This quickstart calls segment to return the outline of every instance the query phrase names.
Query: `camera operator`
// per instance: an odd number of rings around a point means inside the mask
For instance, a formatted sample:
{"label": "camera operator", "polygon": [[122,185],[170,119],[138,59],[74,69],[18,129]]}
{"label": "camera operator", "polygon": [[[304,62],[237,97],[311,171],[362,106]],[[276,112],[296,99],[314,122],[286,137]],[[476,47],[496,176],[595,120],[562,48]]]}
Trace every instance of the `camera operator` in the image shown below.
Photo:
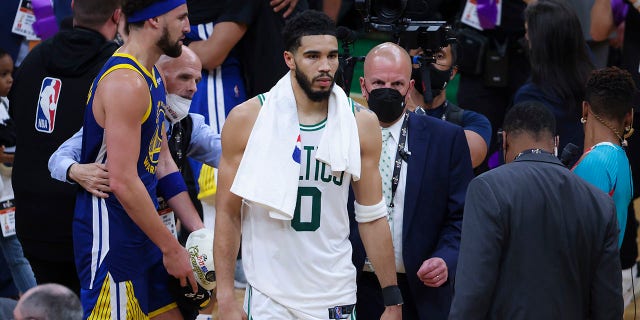
{"label": "camera operator", "polygon": [[[460,75],[460,81],[458,95],[459,104],[484,115],[489,119],[492,127],[492,139],[496,137],[497,128],[502,124],[506,110],[518,88],[528,79],[530,68],[523,44],[525,32],[523,14],[526,4],[524,0],[503,0],[501,6],[500,25],[484,25],[482,32],[464,24],[458,33],[458,38],[461,45],[461,54],[458,64]],[[497,149],[496,142],[492,140],[489,146],[488,154],[492,155]],[[485,171],[490,168],[485,161],[477,170]]]}
{"label": "camera operator", "polygon": [[[408,106],[409,110],[435,117],[458,125],[463,128],[469,148],[473,168],[478,167],[485,159],[491,138],[491,125],[488,119],[483,115],[473,111],[463,109],[452,103],[446,99],[446,88],[449,82],[453,79],[457,72],[456,60],[457,44],[453,43],[443,48],[435,54],[435,62],[429,64],[430,88],[433,98],[432,102],[425,102],[423,94],[426,88],[425,88],[419,72],[415,72],[417,69],[415,64],[413,76],[416,84],[410,92],[410,99],[408,99]],[[422,52],[416,50],[417,55]]]}

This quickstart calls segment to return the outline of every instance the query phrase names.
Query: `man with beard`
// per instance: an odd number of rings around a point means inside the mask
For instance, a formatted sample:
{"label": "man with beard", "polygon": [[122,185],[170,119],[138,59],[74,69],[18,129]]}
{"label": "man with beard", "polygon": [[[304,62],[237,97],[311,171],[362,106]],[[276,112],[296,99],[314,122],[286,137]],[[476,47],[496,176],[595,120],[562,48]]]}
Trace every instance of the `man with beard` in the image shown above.
{"label": "man with beard", "polygon": [[164,225],[157,213],[156,187],[172,208],[187,208],[188,219],[199,219],[186,193],[186,187],[169,152],[163,127],[166,91],[160,76],[154,65],[162,54],[177,58],[181,53],[184,34],[190,30],[185,0],[129,0],[123,6],[123,12],[127,18],[128,38],[124,45],[108,60],[92,84],[87,102],[83,130],[83,143],[80,163],[103,163],[109,172],[109,183],[113,196],[99,198],[83,190],[78,192],[73,227],[75,257],[81,286],[81,297],[85,319],[110,314],[112,319],[150,318],[155,319],[182,319],[168,288],[168,274],[177,278],[182,286],[190,285],[194,293],[198,291],[187,252]]}
{"label": "man with beard", "polygon": [[[364,77],[359,79],[361,87],[370,109],[377,114],[382,130],[383,143],[380,164],[383,192],[388,210],[395,255],[398,284],[405,302],[403,306],[403,320],[425,319],[447,319],[451,302],[460,240],[463,209],[467,186],[473,176],[469,150],[462,128],[429,116],[408,112],[405,99],[413,86],[410,57],[404,49],[392,43],[383,43],[373,48],[366,57],[364,67]],[[360,272],[357,280],[358,288],[358,316],[364,319],[375,319],[383,312],[384,290],[372,272],[378,272],[378,266],[367,261],[364,257],[372,258],[368,248],[362,246],[363,234],[352,226],[351,238],[354,252],[354,264]]]}
{"label": "man with beard", "polygon": [[[201,114],[189,113],[191,99],[197,90],[196,84],[201,80],[200,70],[201,66],[200,61],[193,51],[183,45],[182,54],[177,58],[171,58],[163,55],[155,65],[164,76],[167,93],[167,101],[165,105],[165,124],[169,138],[169,147],[174,161],[183,174],[190,196],[196,206],[197,196],[191,170],[187,161],[187,157],[217,168],[221,152],[220,137],[206,122]],[[82,142],[82,129],[62,144],[50,157],[49,166],[51,177],[62,182],[77,183],[83,188],[98,197],[107,198],[110,191],[106,166],[101,164],[79,164]]]}
{"label": "man with beard", "polygon": [[288,21],[283,32],[285,45],[284,60],[290,70],[268,93],[262,94],[234,108],[227,119],[222,134],[223,153],[219,166],[214,249],[217,278],[217,297],[219,305],[219,319],[243,319],[243,313],[234,297],[233,284],[235,260],[241,240],[244,270],[248,281],[247,297],[244,308],[250,319],[354,319],[356,296],[355,270],[350,260],[349,223],[346,209],[350,183],[355,193],[356,218],[360,223],[360,231],[385,292],[386,309],[382,319],[400,319],[402,299],[396,281],[389,227],[385,218],[387,214],[382,197],[378,161],[380,153],[380,130],[374,114],[354,104],[334,82],[333,78],[338,66],[338,46],[333,22],[324,14],[316,11],[306,11]]}
{"label": "man with beard", "polygon": [[[198,114],[188,113],[191,100],[197,89],[196,85],[201,79],[201,66],[200,61],[193,51],[184,45],[180,57],[172,58],[165,55],[161,56],[156,66],[163,76],[167,92],[167,100],[165,106],[165,128],[169,137],[168,141],[171,154],[185,181],[191,199],[196,209],[199,204],[191,170],[186,157],[191,157],[200,162],[217,168],[221,152],[220,141],[220,135],[214,132],[211,127],[205,124],[204,117]],[[104,164],[94,163],[79,164],[82,145],[82,129],[62,144],[50,157],[49,166],[52,178],[64,182],[77,183],[87,191],[100,198],[107,198],[110,192],[108,172]],[[195,319],[203,299],[197,299],[178,300],[178,305],[185,319]],[[203,223],[199,220],[191,220],[185,219],[191,225],[181,224],[182,229],[177,231],[180,242],[184,244],[190,232],[203,228]],[[160,205],[158,211],[169,229],[176,231],[176,224],[173,218],[174,212],[166,210],[166,206]],[[181,212],[176,211],[174,216],[182,221]]]}

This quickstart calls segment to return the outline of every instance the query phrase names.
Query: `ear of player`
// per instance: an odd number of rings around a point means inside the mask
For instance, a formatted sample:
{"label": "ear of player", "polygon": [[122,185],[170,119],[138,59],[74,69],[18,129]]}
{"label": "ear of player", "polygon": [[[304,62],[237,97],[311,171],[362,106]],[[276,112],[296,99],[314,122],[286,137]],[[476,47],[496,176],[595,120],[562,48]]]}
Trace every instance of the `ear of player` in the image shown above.
{"label": "ear of player", "polygon": [[185,246],[189,253],[193,271],[196,280],[200,286],[209,291],[215,289],[215,271],[213,257],[213,245],[214,231],[203,228],[190,233]]}

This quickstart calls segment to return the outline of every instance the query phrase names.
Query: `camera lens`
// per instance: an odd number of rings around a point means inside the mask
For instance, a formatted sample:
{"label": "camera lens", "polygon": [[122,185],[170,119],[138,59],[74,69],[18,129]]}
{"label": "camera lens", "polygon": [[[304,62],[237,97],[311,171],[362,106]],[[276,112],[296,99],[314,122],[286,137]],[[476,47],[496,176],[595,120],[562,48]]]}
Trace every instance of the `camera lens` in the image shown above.
{"label": "camera lens", "polygon": [[402,17],[407,4],[407,0],[378,0],[373,2],[372,8],[376,13],[380,22],[385,23],[391,24],[395,22]]}

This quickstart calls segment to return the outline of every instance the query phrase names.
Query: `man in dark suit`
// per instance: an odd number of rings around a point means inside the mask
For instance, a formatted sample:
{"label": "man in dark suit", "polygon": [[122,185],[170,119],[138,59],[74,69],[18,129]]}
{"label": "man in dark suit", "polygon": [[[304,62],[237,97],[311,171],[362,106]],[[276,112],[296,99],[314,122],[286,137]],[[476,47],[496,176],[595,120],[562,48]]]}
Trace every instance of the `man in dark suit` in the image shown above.
{"label": "man in dark suit", "polygon": [[[389,222],[392,232],[399,286],[404,299],[403,319],[447,319],[453,292],[452,285],[457,261],[464,203],[467,185],[473,176],[469,150],[462,128],[432,117],[406,112],[405,97],[412,86],[410,57],[404,49],[392,43],[384,43],[372,49],[366,57],[364,67],[364,77],[360,79],[362,91],[370,107],[378,116],[383,133],[383,148],[380,165],[383,182],[383,190],[389,213]],[[365,259],[366,255],[354,223],[352,223],[351,238],[354,251],[354,263],[358,271],[358,297],[356,310],[360,319],[378,319],[384,308],[383,293],[373,271],[374,267]]]}
{"label": "man in dark suit", "polygon": [[505,117],[503,139],[504,156],[507,164],[479,176],[470,183],[466,200],[458,272],[455,284],[455,292],[450,319],[622,319],[623,303],[621,293],[621,269],[618,254],[618,230],[615,207],[610,197],[572,173],[551,153],[554,148],[555,117],[545,106],[537,102],[524,102],[513,107]]}

